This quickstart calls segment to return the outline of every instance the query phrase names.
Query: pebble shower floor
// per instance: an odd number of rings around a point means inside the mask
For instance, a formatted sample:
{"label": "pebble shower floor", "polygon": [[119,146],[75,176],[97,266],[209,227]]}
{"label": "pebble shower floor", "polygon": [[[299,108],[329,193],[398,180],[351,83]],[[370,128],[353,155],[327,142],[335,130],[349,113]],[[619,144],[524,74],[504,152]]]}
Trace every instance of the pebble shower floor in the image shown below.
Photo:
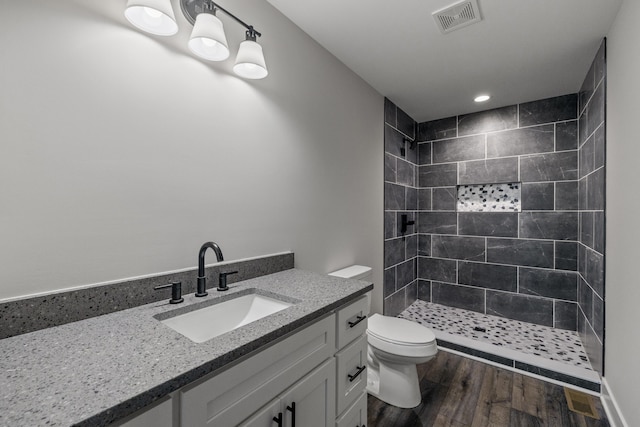
{"label": "pebble shower floor", "polygon": [[[398,316],[424,325],[435,330],[492,344],[496,347],[496,354],[499,354],[498,346],[578,367],[588,369],[592,369],[577,332],[558,329],[538,325],[441,305],[417,300]],[[474,330],[476,327],[485,329],[485,332]]]}

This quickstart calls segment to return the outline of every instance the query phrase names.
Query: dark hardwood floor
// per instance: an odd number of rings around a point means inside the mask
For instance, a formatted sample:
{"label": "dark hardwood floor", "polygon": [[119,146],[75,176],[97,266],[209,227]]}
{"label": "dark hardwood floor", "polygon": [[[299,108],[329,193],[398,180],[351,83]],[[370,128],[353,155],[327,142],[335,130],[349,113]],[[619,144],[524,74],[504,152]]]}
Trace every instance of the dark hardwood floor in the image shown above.
{"label": "dark hardwood floor", "polygon": [[610,427],[599,399],[594,397],[595,406],[600,416],[599,420],[588,417],[569,410],[562,385],[557,385],[450,353],[441,350],[433,360],[418,366],[422,396],[422,404],[412,409],[402,409],[388,405],[374,397],[368,395],[368,427],[535,427],[539,426],[560,427],[570,426],[583,427]]}

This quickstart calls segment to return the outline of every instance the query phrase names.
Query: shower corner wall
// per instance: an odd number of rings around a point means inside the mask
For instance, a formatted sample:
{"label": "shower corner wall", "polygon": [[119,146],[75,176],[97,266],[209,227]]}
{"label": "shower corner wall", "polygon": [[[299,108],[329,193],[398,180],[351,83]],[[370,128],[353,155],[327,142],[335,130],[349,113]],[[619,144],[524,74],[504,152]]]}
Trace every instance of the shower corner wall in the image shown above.
{"label": "shower corner wall", "polygon": [[606,39],[603,40],[579,92],[579,195],[580,229],[578,260],[578,332],[594,370],[604,376],[604,335],[605,285],[604,281],[605,257],[605,228],[606,110]]}
{"label": "shower corner wall", "polygon": [[[385,315],[396,316],[418,298],[424,299],[428,292],[417,280],[418,235],[417,230],[417,213],[419,206],[423,201],[419,199],[419,192],[417,188],[417,175],[418,153],[417,142],[412,149],[410,141],[415,140],[417,124],[414,120],[387,98],[385,98],[384,139],[385,150],[384,169],[384,276],[383,292],[384,302],[383,310]],[[402,215],[406,215],[407,222],[412,224],[406,226],[406,231],[402,231]]]}

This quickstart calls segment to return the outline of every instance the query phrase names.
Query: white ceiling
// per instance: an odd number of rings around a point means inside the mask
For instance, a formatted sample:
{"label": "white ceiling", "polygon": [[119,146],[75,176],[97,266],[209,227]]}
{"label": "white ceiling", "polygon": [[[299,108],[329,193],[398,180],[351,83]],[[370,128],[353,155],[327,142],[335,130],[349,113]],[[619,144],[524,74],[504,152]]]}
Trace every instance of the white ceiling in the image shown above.
{"label": "white ceiling", "polygon": [[[607,33],[623,0],[477,0],[483,21],[443,35],[430,14],[458,0],[411,0],[393,1],[371,0],[267,0],[274,6],[383,95],[389,98],[419,122],[559,95],[578,91],[602,39]],[[474,104],[473,97],[484,92],[490,93],[493,99],[483,104]]]}

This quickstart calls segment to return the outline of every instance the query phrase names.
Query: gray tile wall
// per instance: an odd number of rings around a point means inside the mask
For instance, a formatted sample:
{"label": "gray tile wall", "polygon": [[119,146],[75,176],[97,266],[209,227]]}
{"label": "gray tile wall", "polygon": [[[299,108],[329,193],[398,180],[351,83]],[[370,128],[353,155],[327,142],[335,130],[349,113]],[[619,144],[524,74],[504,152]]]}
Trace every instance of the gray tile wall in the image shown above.
{"label": "gray tile wall", "polygon": [[[572,330],[578,329],[579,276],[578,269],[580,226],[581,214],[579,210],[579,184],[578,117],[579,95],[561,96],[418,124],[417,186],[418,190],[417,227],[418,248],[417,267],[417,297],[427,301],[538,324]],[[455,203],[456,185],[502,183],[522,182],[522,212],[456,212]],[[388,207],[400,207],[402,192],[398,190],[397,201]],[[402,256],[388,257],[394,261],[405,260]],[[404,304],[411,302],[405,291]],[[403,307],[399,300],[392,308]]]}
{"label": "gray tile wall", "polygon": [[[412,150],[405,138],[415,139],[416,122],[393,103],[385,98],[385,119],[384,210],[384,234],[385,238],[384,249],[384,284],[383,289],[385,314],[395,316],[415,301],[418,296],[417,266],[418,252],[421,246],[418,240],[417,209],[432,209],[431,193],[418,192],[418,157],[431,156],[431,152],[420,152],[416,142]],[[401,227],[403,214],[407,216],[407,221],[414,221],[415,225],[409,225],[403,234]],[[440,198],[433,202],[438,206],[445,206],[449,201],[446,194],[442,194]],[[422,242],[423,247],[431,245]]]}
{"label": "gray tile wall", "polygon": [[592,366],[603,375],[604,363],[603,359],[604,349],[604,316],[605,302],[604,272],[605,256],[604,252],[605,238],[605,167],[606,105],[606,41],[603,41],[579,92],[579,139],[578,162],[579,185],[578,198],[579,211],[578,282],[578,330]]}

